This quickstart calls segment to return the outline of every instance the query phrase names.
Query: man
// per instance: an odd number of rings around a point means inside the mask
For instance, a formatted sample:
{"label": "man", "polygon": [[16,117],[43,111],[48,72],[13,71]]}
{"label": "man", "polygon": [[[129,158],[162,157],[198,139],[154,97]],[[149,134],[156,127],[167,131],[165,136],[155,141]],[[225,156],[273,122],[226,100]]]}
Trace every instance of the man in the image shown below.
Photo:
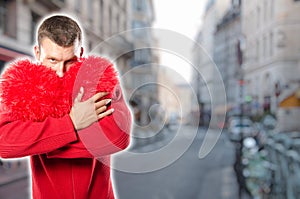
{"label": "man", "polygon": [[[13,64],[2,74],[0,86],[1,96],[0,135],[0,156],[4,158],[12,158],[30,156],[32,183],[32,195],[34,199],[54,199],[58,198],[71,199],[113,199],[114,195],[111,181],[109,164],[110,154],[117,152],[126,148],[129,143],[129,136],[131,125],[131,114],[125,102],[112,66],[110,62],[99,57],[83,58],[82,35],[81,29],[74,20],[66,16],[55,15],[44,20],[38,30],[38,43],[34,48],[35,57],[38,63],[33,63],[27,60],[22,60]],[[99,77],[92,77],[95,73],[94,68],[101,69]],[[90,86],[91,78],[97,79],[96,85]]]}

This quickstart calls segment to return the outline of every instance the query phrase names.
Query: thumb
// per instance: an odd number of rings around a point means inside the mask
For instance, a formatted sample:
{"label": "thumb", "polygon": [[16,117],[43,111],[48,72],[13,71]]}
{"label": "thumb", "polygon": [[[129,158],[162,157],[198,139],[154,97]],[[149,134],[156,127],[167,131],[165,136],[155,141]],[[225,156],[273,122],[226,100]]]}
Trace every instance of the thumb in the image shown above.
{"label": "thumb", "polygon": [[80,102],[81,102],[82,98],[84,94],[84,88],[82,87],[81,86],[79,92],[74,101],[75,103]]}

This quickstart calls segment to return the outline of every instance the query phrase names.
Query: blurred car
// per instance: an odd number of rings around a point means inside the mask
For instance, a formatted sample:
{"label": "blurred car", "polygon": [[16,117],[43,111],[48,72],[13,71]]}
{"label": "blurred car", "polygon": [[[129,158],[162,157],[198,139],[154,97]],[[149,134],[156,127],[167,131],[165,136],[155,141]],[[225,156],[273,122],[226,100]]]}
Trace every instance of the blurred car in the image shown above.
{"label": "blurred car", "polygon": [[228,128],[234,123],[236,123],[240,121],[241,119],[245,120],[249,120],[251,119],[247,116],[243,116],[236,115],[228,117],[226,123],[226,127]]}
{"label": "blurred car", "polygon": [[242,138],[251,137],[254,135],[255,131],[253,123],[250,119],[246,118],[236,118],[229,122],[229,124],[228,131],[230,140],[235,141],[240,141]]}
{"label": "blurred car", "polygon": [[277,121],[275,117],[271,115],[267,115],[262,119],[261,123],[262,123],[264,128],[268,130],[272,130],[276,127]]}

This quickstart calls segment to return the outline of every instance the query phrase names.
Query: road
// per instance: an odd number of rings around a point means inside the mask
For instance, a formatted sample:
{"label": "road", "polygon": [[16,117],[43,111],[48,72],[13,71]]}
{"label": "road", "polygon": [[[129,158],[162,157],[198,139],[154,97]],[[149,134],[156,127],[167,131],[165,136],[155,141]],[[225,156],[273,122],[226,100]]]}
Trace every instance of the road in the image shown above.
{"label": "road", "polygon": [[30,194],[29,191],[28,180],[27,178],[23,178],[21,179],[16,181],[12,183],[7,184],[0,187],[0,198],[3,199],[28,199]]}
{"label": "road", "polygon": [[[136,173],[134,174],[121,171],[114,172],[116,192],[119,194],[119,199],[184,199],[238,199],[238,187],[233,169],[234,155],[234,147],[227,138],[225,134],[222,134],[216,145],[209,155],[202,159],[198,158],[199,150],[205,134],[205,130],[201,130],[188,150],[177,160],[168,166],[162,169],[147,173]],[[135,152],[139,152],[151,151],[150,147],[155,148],[155,142],[151,145],[134,148]],[[182,141],[189,133],[189,131],[195,131],[190,127],[185,127],[180,131],[183,131],[182,136]],[[138,164],[143,165],[143,163],[138,161],[133,164]],[[161,161],[161,159],[153,160],[154,161]],[[166,134],[171,135],[168,131]],[[166,138],[167,136],[161,136]]]}

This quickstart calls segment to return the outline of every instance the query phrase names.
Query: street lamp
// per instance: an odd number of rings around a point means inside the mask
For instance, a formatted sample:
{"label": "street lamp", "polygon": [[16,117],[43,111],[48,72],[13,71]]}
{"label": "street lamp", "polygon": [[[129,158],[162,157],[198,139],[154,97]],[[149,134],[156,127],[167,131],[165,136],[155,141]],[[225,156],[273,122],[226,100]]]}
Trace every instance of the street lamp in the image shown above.
{"label": "street lamp", "polygon": [[[240,137],[238,145],[236,149],[236,162],[239,172],[238,170],[241,180],[240,184],[244,182],[244,178],[243,173],[244,167],[242,162],[243,148],[244,137],[243,126],[244,105],[244,88],[245,84],[244,77],[244,72],[242,66],[244,59],[243,52],[245,51],[246,45],[245,41],[245,37],[242,33],[238,40],[237,45],[237,60],[239,68],[238,69],[238,75],[239,97],[240,117]],[[239,198],[242,198],[242,194],[243,188],[240,187],[244,185],[240,185],[239,192]]]}

